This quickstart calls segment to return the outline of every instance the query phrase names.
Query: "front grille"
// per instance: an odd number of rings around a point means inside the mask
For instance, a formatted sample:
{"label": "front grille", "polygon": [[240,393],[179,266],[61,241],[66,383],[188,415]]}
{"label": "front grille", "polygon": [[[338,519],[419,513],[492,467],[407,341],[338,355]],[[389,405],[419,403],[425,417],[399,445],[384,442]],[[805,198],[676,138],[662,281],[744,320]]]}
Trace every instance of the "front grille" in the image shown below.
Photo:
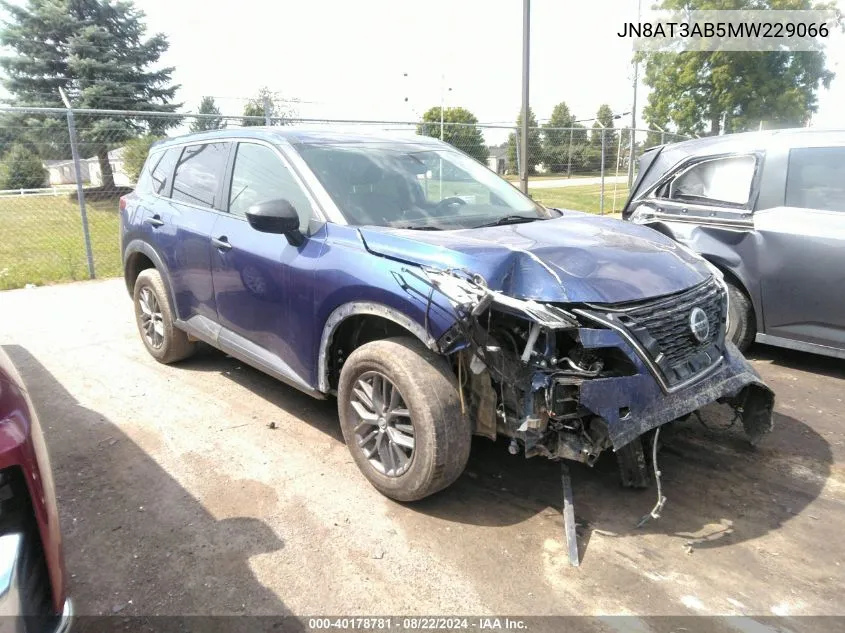
{"label": "front grille", "polygon": [[[724,328],[727,306],[723,287],[712,277],[708,281],[688,290],[672,295],[630,304],[612,306],[611,312],[614,318],[623,324],[647,352],[670,386],[678,384],[708,368],[722,356],[725,336]],[[706,316],[709,334],[701,341],[697,340],[692,331],[690,320],[694,308],[700,308]]]}

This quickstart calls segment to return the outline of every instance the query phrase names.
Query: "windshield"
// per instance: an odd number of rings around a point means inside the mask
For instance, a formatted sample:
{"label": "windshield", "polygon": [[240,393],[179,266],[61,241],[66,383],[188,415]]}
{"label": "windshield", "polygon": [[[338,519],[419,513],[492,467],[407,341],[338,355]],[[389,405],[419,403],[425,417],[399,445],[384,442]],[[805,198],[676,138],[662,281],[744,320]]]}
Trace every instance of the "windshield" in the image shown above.
{"label": "windshield", "polygon": [[297,150],[331,196],[349,223],[353,225],[371,225],[426,230],[444,230],[547,219],[550,213],[488,169],[462,153],[447,149],[436,149],[412,143],[375,144],[299,144]]}

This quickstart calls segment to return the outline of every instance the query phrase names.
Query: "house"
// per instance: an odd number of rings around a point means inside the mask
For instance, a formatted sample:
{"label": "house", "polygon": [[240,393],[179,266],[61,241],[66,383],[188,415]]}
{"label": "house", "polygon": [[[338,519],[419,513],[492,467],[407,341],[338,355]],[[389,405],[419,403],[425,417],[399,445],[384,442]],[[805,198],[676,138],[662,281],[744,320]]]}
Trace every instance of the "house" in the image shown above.
{"label": "house", "polygon": [[[48,180],[50,186],[74,184],[77,182],[76,174],[73,161],[68,159],[61,160],[51,160],[43,161],[43,165],[48,172]],[[87,161],[81,161],[81,165],[82,183],[89,183],[90,179],[89,166]]]}
{"label": "house", "polygon": [[[61,185],[76,184],[77,180],[73,161],[69,159],[43,161],[44,167],[48,170],[50,186]],[[126,149],[122,147],[109,151],[108,156],[112,169],[115,186],[130,186],[134,184],[124,170],[123,152]],[[102,175],[98,158],[94,156],[80,161],[81,181],[85,185],[102,186]]]}
{"label": "house", "polygon": [[[112,170],[114,182],[115,186],[133,186],[134,184],[124,170],[124,165],[123,154],[126,147],[121,147],[108,152],[108,157]],[[93,186],[102,186],[102,174],[97,156],[87,159],[90,181]],[[85,170],[83,167],[83,174]]]}
{"label": "house", "polygon": [[507,147],[490,147],[488,150],[487,166],[493,171],[499,174],[505,174],[509,168]]}

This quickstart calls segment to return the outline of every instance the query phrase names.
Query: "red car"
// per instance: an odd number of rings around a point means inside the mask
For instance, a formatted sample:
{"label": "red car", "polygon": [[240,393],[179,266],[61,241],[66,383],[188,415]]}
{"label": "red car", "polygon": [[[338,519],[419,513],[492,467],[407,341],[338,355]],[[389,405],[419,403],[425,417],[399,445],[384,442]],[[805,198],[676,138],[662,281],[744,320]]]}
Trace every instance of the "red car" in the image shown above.
{"label": "red car", "polygon": [[0,347],[0,617],[15,616],[19,621],[14,631],[39,632],[63,632],[69,629],[72,617],[72,606],[67,594],[67,581],[53,480],[49,457],[39,422],[23,381],[5,352]]}

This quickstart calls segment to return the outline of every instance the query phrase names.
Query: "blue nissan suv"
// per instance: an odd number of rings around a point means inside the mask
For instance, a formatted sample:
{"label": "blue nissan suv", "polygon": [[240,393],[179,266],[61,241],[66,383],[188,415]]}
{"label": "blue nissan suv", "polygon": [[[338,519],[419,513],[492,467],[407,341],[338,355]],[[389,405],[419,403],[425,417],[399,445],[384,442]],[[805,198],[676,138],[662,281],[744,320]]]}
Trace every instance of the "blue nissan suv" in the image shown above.
{"label": "blue nissan suv", "polygon": [[659,427],[717,401],[733,407],[753,442],[771,429],[774,396],[732,343],[725,340],[728,298],[721,273],[700,257],[650,228],[573,211],[545,208],[454,147],[432,138],[367,135],[279,127],[221,130],[166,140],[153,146],[134,192],[121,200],[121,240],[126,286],[133,299],[140,338],[153,358],[166,364],[187,358],[202,341],[317,398],[336,397],[343,436],[361,472],[385,495],[403,501],[420,499],[450,485],[466,467],[472,435],[510,438],[510,452],[593,464],[604,450],[616,451],[624,485],[641,486],[649,482],[644,453]]}

